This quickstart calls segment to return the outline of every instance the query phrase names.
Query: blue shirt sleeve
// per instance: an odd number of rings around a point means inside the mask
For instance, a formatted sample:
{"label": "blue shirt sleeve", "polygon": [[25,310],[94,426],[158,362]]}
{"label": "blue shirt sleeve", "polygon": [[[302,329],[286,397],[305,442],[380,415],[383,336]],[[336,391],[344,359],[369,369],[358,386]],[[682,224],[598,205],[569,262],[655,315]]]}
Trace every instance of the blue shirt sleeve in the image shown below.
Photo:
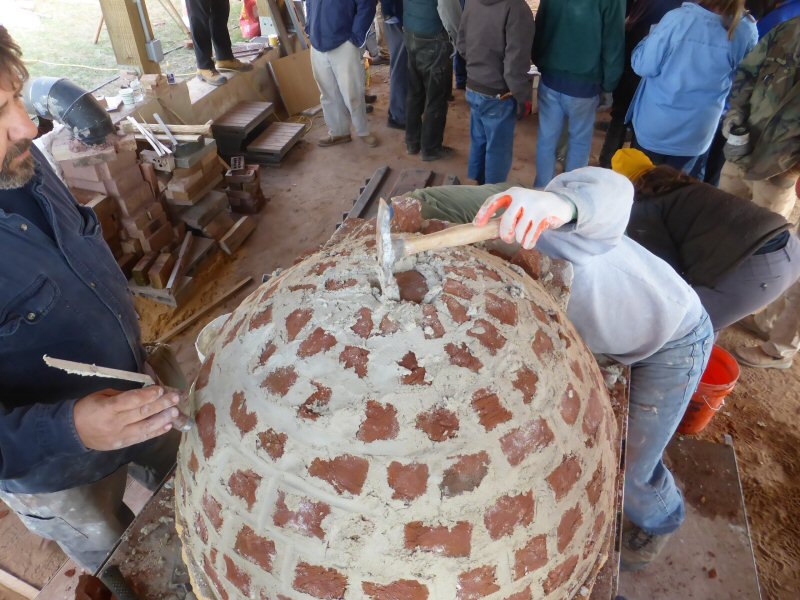
{"label": "blue shirt sleeve", "polygon": [[74,424],[73,413],[76,399],[52,404],[35,404],[0,412],[0,480],[22,478],[48,457],[78,455],[88,451],[79,438]]}
{"label": "blue shirt sleeve", "polygon": [[356,0],[356,12],[353,21],[352,34],[350,40],[355,46],[360,48],[365,45],[367,33],[375,17],[377,4],[377,0]]}

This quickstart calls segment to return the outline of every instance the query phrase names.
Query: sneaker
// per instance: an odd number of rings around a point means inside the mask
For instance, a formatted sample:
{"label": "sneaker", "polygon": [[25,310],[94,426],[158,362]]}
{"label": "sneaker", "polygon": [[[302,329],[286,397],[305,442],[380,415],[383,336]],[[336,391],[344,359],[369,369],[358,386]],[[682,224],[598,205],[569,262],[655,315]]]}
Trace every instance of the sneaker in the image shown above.
{"label": "sneaker", "polygon": [[237,59],[231,59],[229,60],[220,60],[216,61],[216,68],[220,70],[242,72],[251,71],[253,68],[252,64],[241,61]]}
{"label": "sneaker", "polygon": [[436,161],[443,158],[447,158],[453,154],[454,154],[454,149],[448,146],[443,145],[438,149],[432,152],[428,153],[422,152],[422,160],[426,162]]}
{"label": "sneaker", "polygon": [[374,147],[378,146],[379,142],[376,136],[372,134],[368,134],[364,136],[360,136],[361,140],[369,147]]}
{"label": "sneaker", "polygon": [[351,136],[348,134],[340,136],[333,136],[329,135],[317,141],[317,145],[321,147],[328,147],[340,144],[351,142],[352,140]]}
{"label": "sneaker", "polygon": [[365,103],[370,104],[375,103],[377,100],[377,95],[372,95],[369,94],[365,95]]}
{"label": "sneaker", "polygon": [[792,367],[793,363],[793,357],[783,358],[776,358],[764,352],[760,346],[754,346],[750,347],[742,347],[734,349],[733,353],[739,361],[743,365],[755,368],[764,368],[787,369]]}
{"label": "sneaker", "polygon": [[749,315],[737,321],[736,325],[764,340],[768,340],[768,332],[762,329],[757,322],[754,315]]}
{"label": "sneaker", "polygon": [[202,81],[214,86],[220,86],[227,82],[227,78],[221,74],[215,69],[197,69],[197,77]]}
{"label": "sneaker", "polygon": [[397,121],[390,116],[389,116],[387,120],[387,126],[390,128],[400,130],[405,130],[405,124]]}
{"label": "sneaker", "polygon": [[407,154],[412,155],[416,155],[420,153],[420,147],[418,146],[411,145],[407,144]]}
{"label": "sneaker", "polygon": [[622,571],[638,571],[643,569],[653,562],[666,545],[672,534],[659,535],[650,534],[626,519],[623,524],[621,558],[620,567]]}
{"label": "sneaker", "polygon": [[389,64],[389,59],[381,55],[374,58],[370,55],[368,58],[370,65],[375,66]]}

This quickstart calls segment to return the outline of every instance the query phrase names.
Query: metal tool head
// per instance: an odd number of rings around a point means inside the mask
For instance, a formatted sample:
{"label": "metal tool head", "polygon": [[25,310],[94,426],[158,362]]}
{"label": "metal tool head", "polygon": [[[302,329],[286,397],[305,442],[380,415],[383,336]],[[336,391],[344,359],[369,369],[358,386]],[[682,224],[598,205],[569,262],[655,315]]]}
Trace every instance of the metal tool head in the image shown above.
{"label": "metal tool head", "polygon": [[397,258],[394,245],[391,236],[391,221],[393,214],[393,210],[382,197],[379,202],[376,224],[376,246],[380,277],[380,282],[383,294],[390,298],[399,299],[399,290],[393,275],[394,264]]}

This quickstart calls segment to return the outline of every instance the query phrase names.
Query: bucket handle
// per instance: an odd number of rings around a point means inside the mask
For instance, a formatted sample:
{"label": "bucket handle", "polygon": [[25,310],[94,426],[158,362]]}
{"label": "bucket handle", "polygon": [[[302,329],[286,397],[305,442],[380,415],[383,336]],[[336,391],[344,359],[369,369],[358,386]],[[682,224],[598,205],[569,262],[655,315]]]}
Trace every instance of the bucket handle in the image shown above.
{"label": "bucket handle", "polygon": [[701,394],[701,397],[708,408],[714,412],[719,412],[725,405],[725,398],[723,398],[721,404],[717,407],[716,408],[710,405],[707,399],[706,394]]}

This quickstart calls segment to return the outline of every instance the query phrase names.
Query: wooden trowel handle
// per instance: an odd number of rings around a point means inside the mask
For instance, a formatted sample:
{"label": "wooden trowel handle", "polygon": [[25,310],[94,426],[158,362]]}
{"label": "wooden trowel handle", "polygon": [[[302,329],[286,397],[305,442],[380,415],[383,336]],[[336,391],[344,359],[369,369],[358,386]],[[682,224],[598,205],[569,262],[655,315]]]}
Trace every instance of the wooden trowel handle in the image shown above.
{"label": "wooden trowel handle", "polygon": [[477,227],[472,224],[459,225],[431,234],[404,240],[405,246],[404,254],[409,255],[432,250],[437,250],[466,245],[497,238],[499,234],[500,217],[489,221],[484,227]]}

